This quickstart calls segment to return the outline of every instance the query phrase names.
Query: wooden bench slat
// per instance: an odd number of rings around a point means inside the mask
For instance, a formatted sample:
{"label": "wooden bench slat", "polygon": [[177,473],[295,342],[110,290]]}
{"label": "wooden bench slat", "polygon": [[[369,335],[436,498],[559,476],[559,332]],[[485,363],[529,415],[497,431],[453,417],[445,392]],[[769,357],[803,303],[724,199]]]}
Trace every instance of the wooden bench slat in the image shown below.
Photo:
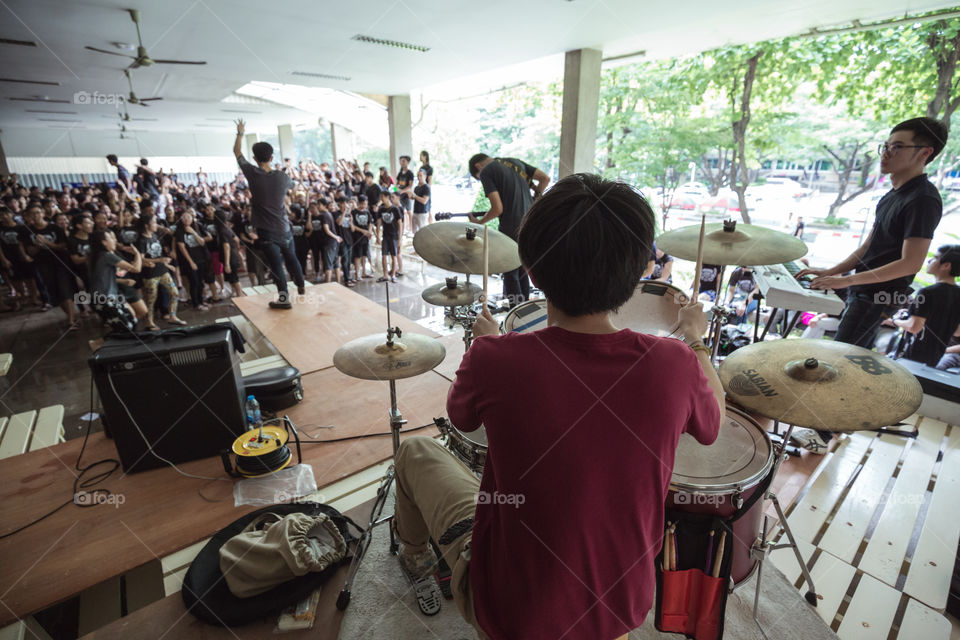
{"label": "wooden bench slat", "polygon": [[797,503],[788,518],[794,534],[799,539],[811,542],[833,507],[837,498],[843,491],[873,438],[859,433],[853,433],[839,446],[802,499]]}
{"label": "wooden bench slat", "polygon": [[[837,613],[850,584],[856,573],[856,569],[851,565],[827,552],[822,551],[811,571],[811,575],[817,590],[818,601],[816,611],[828,626],[832,623]],[[808,586],[803,585],[800,590],[804,593]]]}
{"label": "wooden bench slat", "polygon": [[875,640],[879,638],[886,638],[894,620],[901,596],[900,592],[866,574],[863,574],[837,631],[837,635],[843,640]]}
{"label": "wooden bench slat", "polygon": [[35,419],[37,414],[35,410],[16,414],[9,419],[0,444],[0,459],[6,458],[26,452]]}
{"label": "wooden bench slat", "polygon": [[873,440],[872,448],[862,469],[840,506],[823,537],[816,545],[847,562],[852,562],[877,508],[883,509],[881,502],[883,490],[889,482],[904,451],[905,439],[897,436],[886,437],[880,436]]}
{"label": "wooden bench slat", "polygon": [[4,376],[8,373],[13,361],[13,356],[9,353],[2,353],[0,356],[0,376]]}
{"label": "wooden bench slat", "polygon": [[209,540],[202,540],[169,555],[161,559],[161,565],[164,574],[168,574],[176,570],[189,565],[207,542]]}
{"label": "wooden bench slat", "polygon": [[241,362],[240,367],[241,375],[246,376],[263,371],[284,366],[287,364],[285,359],[281,356],[275,355],[256,359],[245,362]]}
{"label": "wooden bench slat", "polygon": [[33,451],[56,444],[60,441],[64,414],[64,405],[53,405],[40,410],[37,417],[33,435],[30,444],[30,451]]}
{"label": "wooden bench slat", "polygon": [[909,599],[903,619],[896,640],[914,640],[918,639],[929,640],[949,640],[951,633],[951,622],[943,615],[927,607],[915,600]]}
{"label": "wooden bench slat", "polygon": [[919,425],[919,435],[908,453],[881,516],[857,568],[892,586],[896,586],[917,517],[923,502],[945,431],[945,424],[925,419]]}
{"label": "wooden bench slat", "polygon": [[960,428],[953,428],[942,460],[922,531],[908,571],[904,592],[934,609],[945,609],[960,533],[960,520],[956,515],[957,497],[960,493]]}
{"label": "wooden bench slat", "polygon": [[[770,553],[769,558],[777,568],[787,579],[790,583],[794,584],[801,575],[801,569],[791,548],[785,549],[778,549]],[[816,548],[808,542],[798,539],[797,542],[800,552],[808,566],[811,558],[816,550]],[[778,543],[786,543],[787,539],[782,535]],[[805,591],[807,587],[802,587]]]}

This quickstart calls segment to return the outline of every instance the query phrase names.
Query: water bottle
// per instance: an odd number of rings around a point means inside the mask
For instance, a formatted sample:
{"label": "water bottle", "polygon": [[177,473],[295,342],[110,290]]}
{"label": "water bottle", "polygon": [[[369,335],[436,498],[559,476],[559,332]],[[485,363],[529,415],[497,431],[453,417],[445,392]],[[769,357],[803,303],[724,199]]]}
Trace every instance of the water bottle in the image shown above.
{"label": "water bottle", "polygon": [[254,395],[248,395],[246,401],[246,412],[248,429],[256,429],[260,427],[262,423],[262,419],[261,415],[260,406]]}

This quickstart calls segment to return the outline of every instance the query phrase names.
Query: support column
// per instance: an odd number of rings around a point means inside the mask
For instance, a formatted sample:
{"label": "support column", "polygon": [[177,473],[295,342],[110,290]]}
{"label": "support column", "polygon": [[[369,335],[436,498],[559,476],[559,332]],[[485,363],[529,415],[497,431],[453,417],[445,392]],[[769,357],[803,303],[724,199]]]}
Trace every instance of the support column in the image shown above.
{"label": "support column", "polygon": [[341,159],[352,160],[357,156],[354,144],[353,135],[351,130],[339,125],[331,123],[331,137],[335,165]]}
{"label": "support column", "polygon": [[[293,134],[292,125],[286,124],[278,126],[279,152],[279,163],[284,167],[284,158],[290,158],[295,165],[297,161],[293,140]],[[275,160],[277,159],[275,155]]]}
{"label": "support column", "polygon": [[388,96],[387,108],[390,146],[389,150],[390,156],[391,175],[396,175],[399,170],[399,155],[408,155],[413,157],[412,136],[412,121],[409,95],[402,96]]}
{"label": "support column", "polygon": [[2,143],[0,143],[0,176],[9,176],[10,172],[5,153],[2,146]]}
{"label": "support column", "polygon": [[566,52],[563,91],[559,177],[562,178],[573,173],[595,171],[595,147],[597,131],[602,52],[594,49],[582,49]]}
{"label": "support column", "polygon": [[259,134],[255,133],[249,133],[245,135],[246,148],[245,155],[249,162],[254,162],[252,155],[253,155],[252,148],[254,144],[260,141]]}

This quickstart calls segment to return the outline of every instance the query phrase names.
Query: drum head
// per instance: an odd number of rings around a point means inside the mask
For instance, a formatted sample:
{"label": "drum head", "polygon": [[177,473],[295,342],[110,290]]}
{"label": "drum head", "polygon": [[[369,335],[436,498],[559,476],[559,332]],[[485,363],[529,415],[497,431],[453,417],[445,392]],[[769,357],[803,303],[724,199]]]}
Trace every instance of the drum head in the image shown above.
{"label": "drum head", "polygon": [[671,486],[689,493],[707,493],[724,494],[754,486],[763,478],[773,465],[773,451],[770,440],[765,431],[744,413],[728,407],[716,441],[712,445],[706,446],[699,443],[689,434],[681,434],[675,457]]}
{"label": "drum head", "polygon": [[547,304],[545,299],[528,301],[516,306],[508,313],[503,322],[503,333],[516,332],[525,333],[547,328]]}
{"label": "drum head", "polygon": [[485,449],[488,447],[485,428],[482,424],[479,428],[474,431],[467,433],[463,432],[458,429],[457,430],[462,439]]}
{"label": "drum head", "polygon": [[661,337],[675,334],[679,326],[678,317],[680,308],[689,302],[688,296],[680,289],[670,284],[653,281],[641,281],[631,299],[615,314],[611,318],[615,326]]}

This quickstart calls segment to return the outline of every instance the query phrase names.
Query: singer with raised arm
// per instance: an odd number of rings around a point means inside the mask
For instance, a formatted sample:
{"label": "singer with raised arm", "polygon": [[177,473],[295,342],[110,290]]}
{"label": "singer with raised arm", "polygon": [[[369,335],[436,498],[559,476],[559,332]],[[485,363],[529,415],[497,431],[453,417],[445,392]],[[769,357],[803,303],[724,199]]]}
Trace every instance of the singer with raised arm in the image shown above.
{"label": "singer with raised arm", "polygon": [[[904,121],[893,128],[887,140],[879,148],[881,174],[889,174],[892,187],[877,204],[875,223],[865,242],[842,262],[829,269],[803,269],[796,276],[815,275],[810,287],[817,289],[835,289],[850,288],[835,340],[869,349],[873,347],[880,323],[909,299],[909,287],[918,271],[923,267],[933,235],[942,215],[942,202],[938,189],[928,180],[924,169],[945,147],[948,129],[940,122],[931,118],[922,117]],[[840,275],[852,270],[856,272],[850,275]]]}
{"label": "singer with raised arm", "polygon": [[259,239],[259,248],[267,259],[273,280],[278,290],[278,299],[268,304],[273,309],[292,309],[288,290],[287,277],[284,271],[284,263],[301,296],[305,293],[304,277],[295,251],[291,225],[286,212],[285,197],[292,184],[291,178],[283,171],[272,170],[273,147],[267,142],[258,142],[252,145],[251,151],[257,164],[253,165],[244,158],[241,146],[246,123],[239,118],[236,122],[237,131],[233,150],[239,166],[249,185],[251,204],[251,221]]}

